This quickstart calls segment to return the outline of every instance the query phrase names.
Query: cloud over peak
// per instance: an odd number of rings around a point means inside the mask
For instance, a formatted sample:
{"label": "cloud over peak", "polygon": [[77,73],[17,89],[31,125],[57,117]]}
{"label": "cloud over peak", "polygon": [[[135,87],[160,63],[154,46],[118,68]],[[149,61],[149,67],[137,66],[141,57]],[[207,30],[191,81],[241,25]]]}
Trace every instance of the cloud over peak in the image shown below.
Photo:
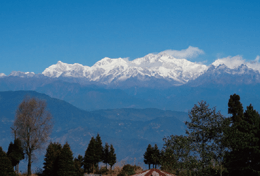
{"label": "cloud over peak", "polygon": [[160,54],[164,54],[164,53],[172,56],[179,59],[182,58],[188,59],[188,58],[190,59],[195,58],[199,55],[204,54],[204,53],[205,52],[197,47],[190,46],[186,49],[180,50],[167,50],[160,52]]}
{"label": "cloud over peak", "polygon": [[247,61],[245,59],[244,60],[242,56],[238,55],[236,56],[232,56],[234,57],[229,56],[224,58],[220,58],[216,60],[212,63],[212,65],[217,66],[218,66],[222,64],[226,65],[228,68],[233,69],[237,68],[242,65],[242,64],[247,66],[247,67],[252,69],[254,70],[258,70],[260,73],[260,66],[259,59],[260,61],[260,56],[258,55],[255,60]]}

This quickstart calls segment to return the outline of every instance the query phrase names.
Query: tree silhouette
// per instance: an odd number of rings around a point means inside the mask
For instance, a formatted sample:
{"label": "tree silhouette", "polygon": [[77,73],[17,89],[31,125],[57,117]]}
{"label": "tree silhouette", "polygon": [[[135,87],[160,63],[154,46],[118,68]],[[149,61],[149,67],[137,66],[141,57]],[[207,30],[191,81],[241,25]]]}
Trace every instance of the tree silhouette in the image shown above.
{"label": "tree silhouette", "polygon": [[114,148],[112,144],[110,146],[109,156],[109,160],[108,164],[110,165],[110,169],[112,169],[112,167],[116,162],[116,156]]}
{"label": "tree silhouette", "polygon": [[84,171],[82,168],[83,164],[84,165],[83,161],[84,163],[84,160],[82,156],[80,155],[79,154],[77,158],[74,158],[74,162],[77,176],[78,175],[83,175]]}
{"label": "tree silhouette", "polygon": [[150,170],[150,164],[152,164],[152,159],[153,149],[150,143],[147,148],[145,153],[144,154],[144,163],[147,164],[148,164]]}
{"label": "tree silhouette", "polygon": [[77,175],[75,166],[73,158],[73,154],[68,143],[65,143],[63,147],[59,156],[58,163],[58,167],[57,176],[75,176]]}
{"label": "tree silhouette", "polygon": [[157,165],[160,164],[160,152],[156,143],[155,145],[152,149],[152,157],[151,155],[152,159],[152,163],[156,169],[157,167]]}
{"label": "tree silhouette", "polygon": [[2,147],[0,147],[0,175],[3,176],[13,176],[17,175],[15,173],[11,162],[7,156],[7,155],[2,149]]}
{"label": "tree silhouette", "polygon": [[98,160],[97,161],[96,146],[96,141],[94,137],[92,137],[89,143],[87,150],[85,151],[84,162],[84,171],[88,170],[89,173],[90,169],[92,170],[92,173],[94,173],[94,167]]}
{"label": "tree silhouette", "polygon": [[103,160],[103,154],[104,156],[103,152],[104,153],[103,149],[102,142],[101,138],[99,134],[98,133],[95,140],[96,142],[95,141],[95,146],[96,152],[95,150],[96,156],[96,162],[95,164],[99,165],[97,164]]}
{"label": "tree silhouette", "polygon": [[21,141],[20,139],[15,139],[13,144],[12,141],[9,145],[7,155],[11,161],[12,163],[13,168],[15,166],[17,167],[16,170],[18,175],[18,168],[19,168],[18,165],[20,161],[20,160],[24,159],[24,154],[22,146]]}
{"label": "tree silhouette", "polygon": [[224,132],[227,143],[226,143],[229,149],[226,153],[225,158],[225,165],[230,175],[238,175],[236,176],[245,175],[259,175],[260,171],[260,151],[259,147],[260,141],[260,116],[258,112],[254,110],[251,104],[247,107],[246,111],[242,114],[241,113],[243,110],[242,105],[239,100],[241,99],[238,95],[234,94],[235,95],[231,96],[229,102],[237,102],[235,103],[229,103],[229,109],[233,110],[228,112],[233,115],[229,119],[230,123]]}
{"label": "tree silhouette", "polygon": [[109,145],[110,144],[106,143],[104,149],[103,162],[104,163],[106,164],[106,169],[107,167],[108,162],[109,164]]}
{"label": "tree silhouette", "polygon": [[59,157],[61,153],[62,148],[61,144],[57,143],[53,143],[51,142],[48,147],[46,151],[46,152],[43,165],[44,165],[43,168],[44,168],[43,173],[44,176],[55,176],[57,175],[58,167],[58,163]]}

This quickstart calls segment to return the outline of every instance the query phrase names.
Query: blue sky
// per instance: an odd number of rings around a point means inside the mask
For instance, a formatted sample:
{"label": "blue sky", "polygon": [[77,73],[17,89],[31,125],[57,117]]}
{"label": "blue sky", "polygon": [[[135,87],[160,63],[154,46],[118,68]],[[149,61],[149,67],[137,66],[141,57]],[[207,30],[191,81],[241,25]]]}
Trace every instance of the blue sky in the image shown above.
{"label": "blue sky", "polygon": [[260,53],[260,1],[216,1],[212,0],[208,1],[162,0],[103,0],[81,0],[74,1],[64,0],[30,0],[18,1],[0,0],[0,73],[10,74],[11,71],[31,71],[37,73],[41,73],[44,69],[60,60],[66,63],[80,63],[84,65],[92,66],[97,61],[105,57],[115,58],[122,57],[129,57],[130,60],[143,56],[149,53],[155,53],[170,49],[175,50],[179,50],[186,49],[190,46],[197,47],[205,53],[191,60],[210,64],[218,58],[240,55],[247,61],[255,59]]}

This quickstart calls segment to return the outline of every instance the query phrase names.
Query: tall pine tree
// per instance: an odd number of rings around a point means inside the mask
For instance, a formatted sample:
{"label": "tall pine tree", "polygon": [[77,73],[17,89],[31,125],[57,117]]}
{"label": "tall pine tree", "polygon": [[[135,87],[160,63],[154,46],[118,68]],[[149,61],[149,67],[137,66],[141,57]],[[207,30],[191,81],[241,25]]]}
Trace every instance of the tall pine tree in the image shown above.
{"label": "tall pine tree", "polygon": [[43,167],[43,175],[46,176],[55,176],[57,175],[58,167],[58,162],[60,154],[61,154],[62,148],[61,144],[57,143],[53,143],[51,142],[47,148],[44,160]]}
{"label": "tall pine tree", "polygon": [[243,107],[240,101],[240,96],[235,94],[230,96],[228,105],[229,107],[228,112],[232,115],[229,119],[229,123],[228,127],[224,130],[225,140],[227,141],[226,144],[229,149],[225,156],[225,167],[227,168],[229,175],[235,175],[239,176],[246,175],[260,175],[260,135],[259,137],[260,131],[260,116],[256,110],[254,110],[252,105],[248,106],[245,112],[243,114]]}
{"label": "tall pine tree", "polygon": [[106,169],[107,167],[107,165],[109,161],[109,145],[110,144],[106,143],[104,149],[103,162],[104,163],[106,164]]}
{"label": "tall pine tree", "polygon": [[95,146],[96,152],[95,150],[96,156],[96,163],[94,164],[99,165],[97,164],[103,160],[104,151],[103,150],[102,142],[101,138],[99,134],[98,133],[95,140],[96,142],[96,148]]}
{"label": "tall pine tree", "polygon": [[82,156],[80,155],[79,154],[77,158],[74,158],[74,162],[76,171],[76,173],[78,176],[82,176],[84,173],[84,169],[83,171],[82,167],[84,164],[84,160]]}
{"label": "tall pine tree", "polygon": [[109,160],[108,164],[110,165],[110,169],[112,169],[113,166],[116,162],[116,156],[114,148],[112,144],[110,146],[109,156]]}
{"label": "tall pine tree", "polygon": [[148,164],[150,170],[150,165],[151,165],[153,161],[152,156],[153,152],[153,148],[150,143],[147,148],[145,153],[144,154],[144,163],[147,164]]}
{"label": "tall pine tree", "polygon": [[63,147],[59,156],[58,163],[58,167],[57,176],[75,176],[77,175],[75,166],[73,158],[73,154],[68,143],[65,143]]}
{"label": "tall pine tree", "polygon": [[90,172],[91,169],[93,174],[94,172],[95,165],[97,162],[96,145],[96,141],[94,137],[92,137],[89,143],[87,150],[85,151],[84,162],[84,171],[86,171]]}
{"label": "tall pine tree", "polygon": [[152,163],[155,169],[156,167],[157,169],[157,165],[160,164],[160,152],[156,143],[154,147],[153,146],[152,157]]}

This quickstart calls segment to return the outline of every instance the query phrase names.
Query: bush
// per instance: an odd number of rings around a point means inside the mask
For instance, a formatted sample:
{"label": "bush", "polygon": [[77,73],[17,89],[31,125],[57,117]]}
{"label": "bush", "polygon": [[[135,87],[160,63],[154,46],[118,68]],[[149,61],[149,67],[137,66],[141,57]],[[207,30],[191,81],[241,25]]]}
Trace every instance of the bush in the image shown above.
{"label": "bush", "polygon": [[133,165],[135,166],[133,166],[129,164],[126,165],[125,164],[121,171],[118,175],[119,176],[125,176],[134,175],[136,170],[141,169],[141,167],[139,166]]}

